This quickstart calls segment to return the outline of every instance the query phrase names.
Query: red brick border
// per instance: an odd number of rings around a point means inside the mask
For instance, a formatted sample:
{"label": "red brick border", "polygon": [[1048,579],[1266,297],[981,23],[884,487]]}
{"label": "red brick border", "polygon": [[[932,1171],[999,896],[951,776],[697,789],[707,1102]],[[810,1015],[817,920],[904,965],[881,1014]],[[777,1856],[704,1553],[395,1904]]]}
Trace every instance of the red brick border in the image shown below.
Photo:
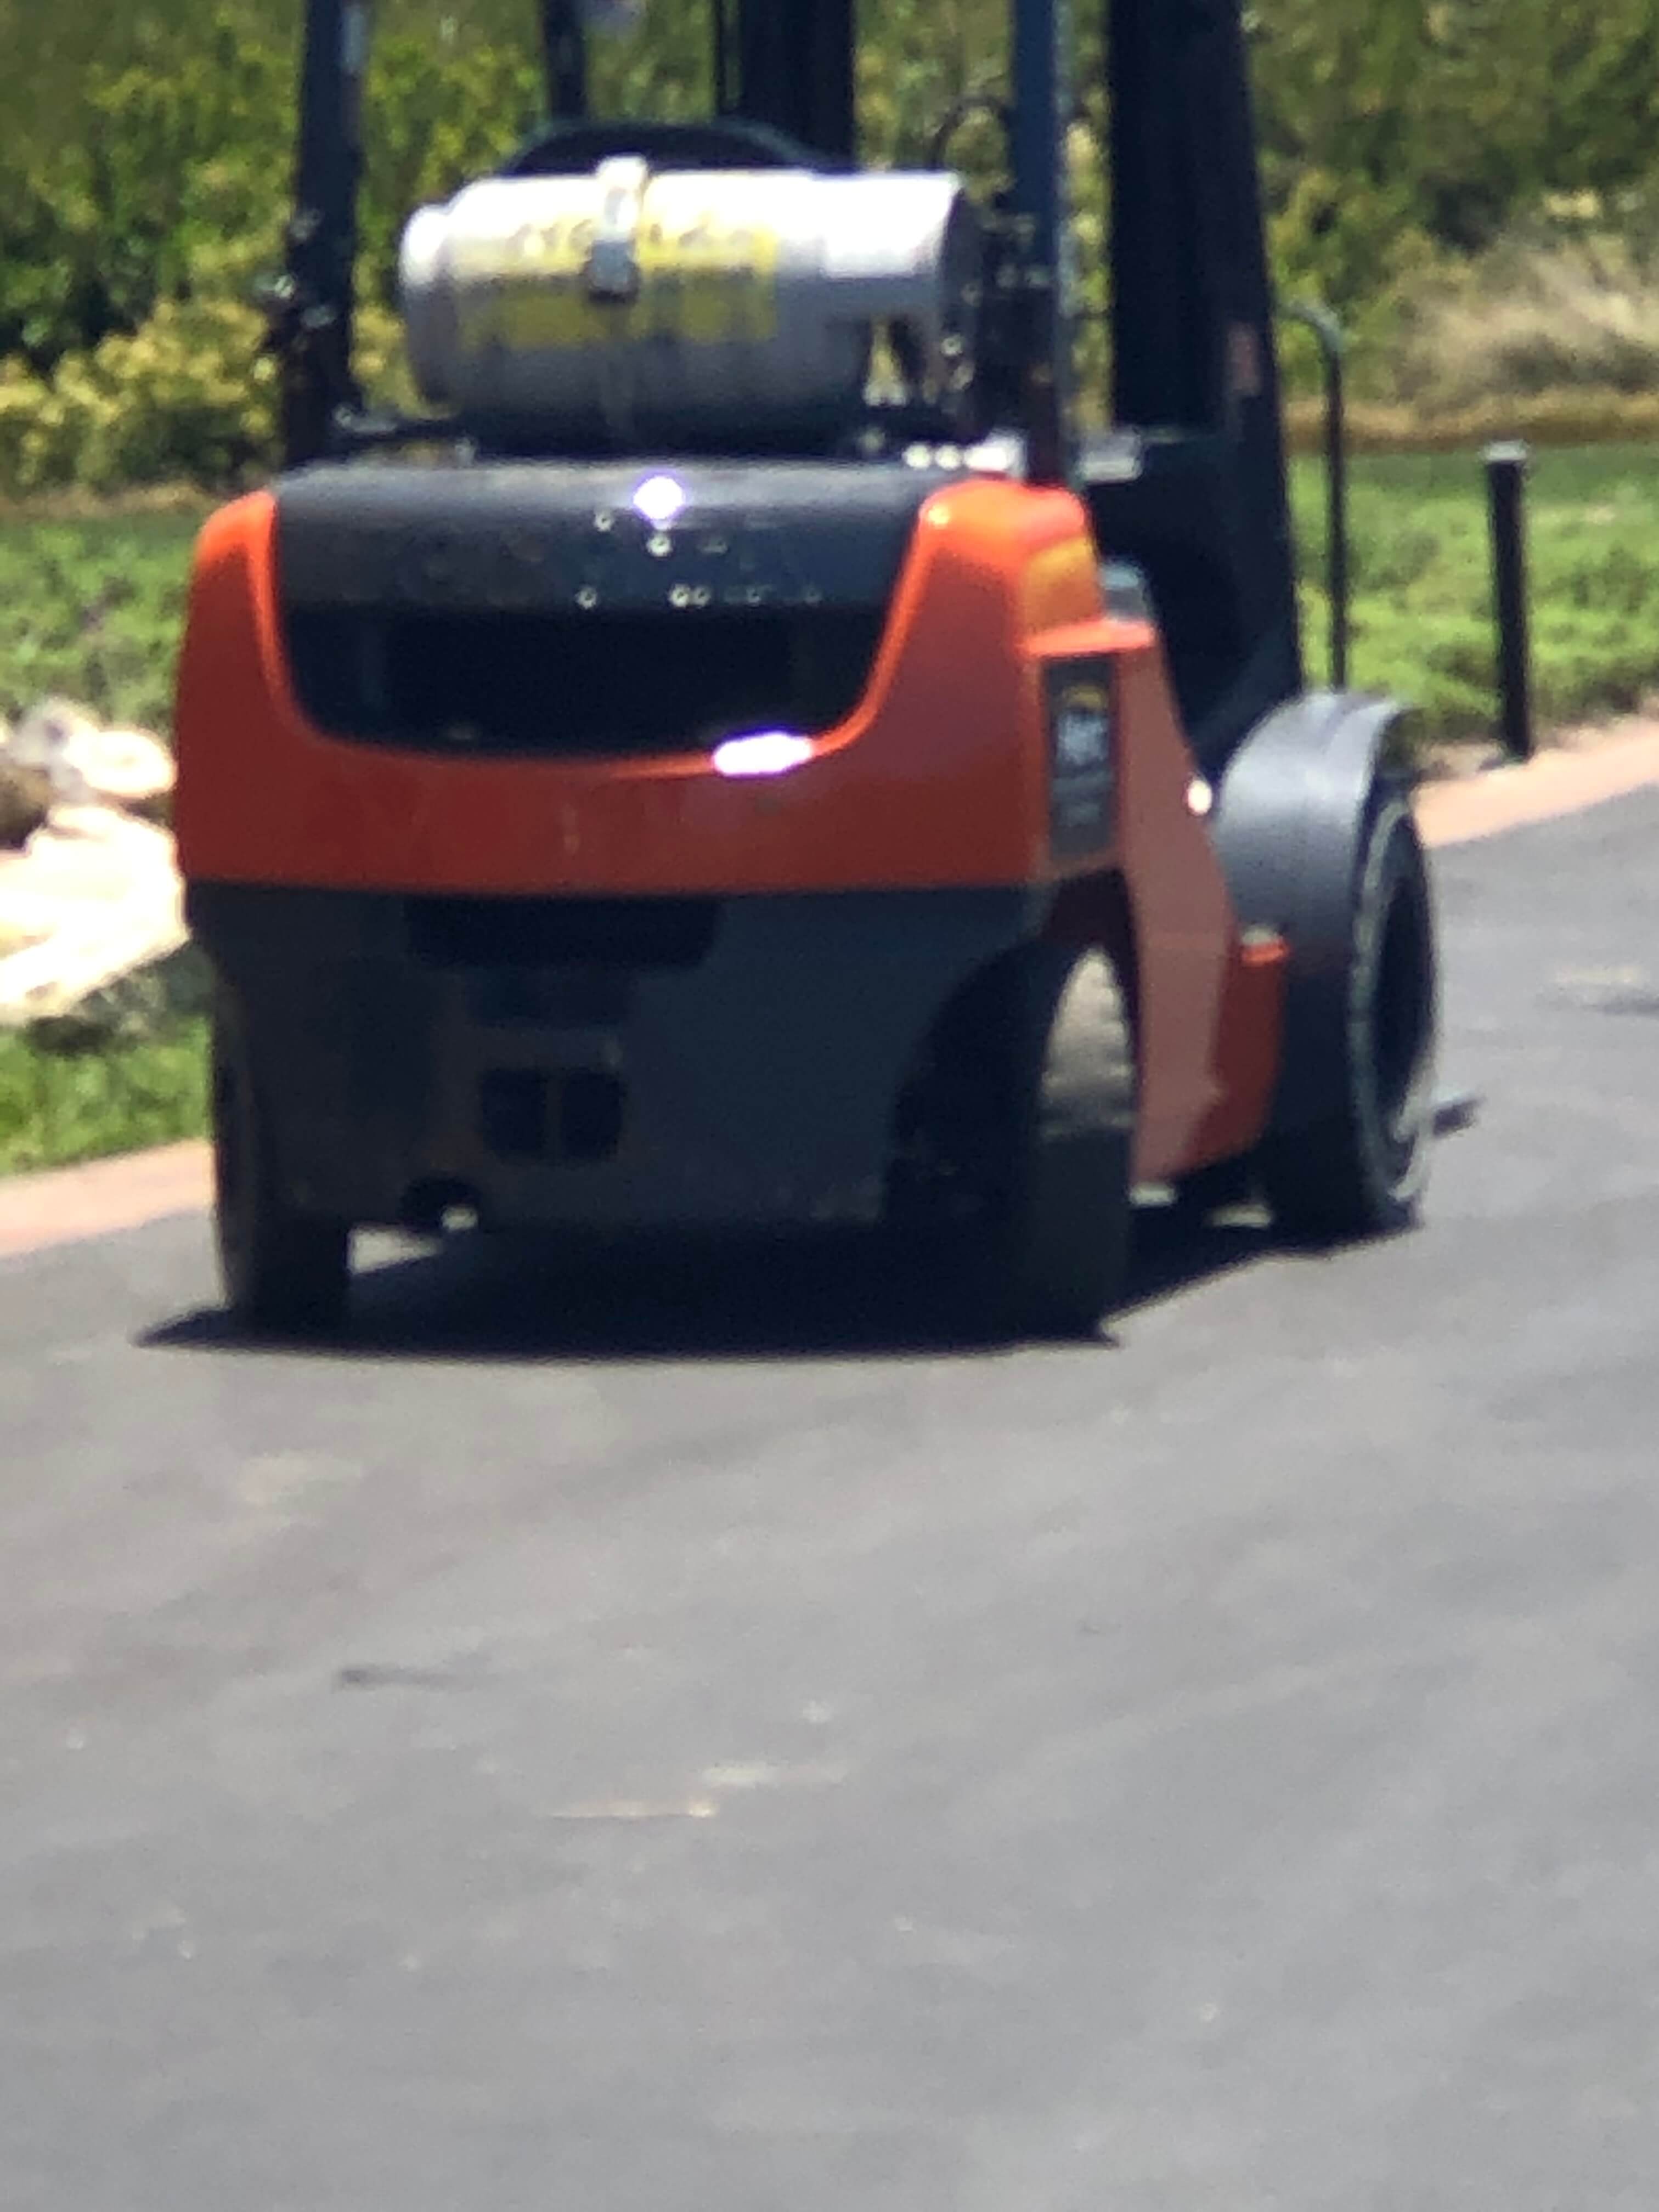
{"label": "red brick border", "polygon": [[200,1212],[210,1202],[210,1170],[208,1146],[190,1143],[48,1173],[27,1175],[0,1182],[0,1260],[53,1246],[139,1227],[169,1216]]}
{"label": "red brick border", "polygon": [[1577,812],[1659,782],[1659,727],[1644,722],[1583,750],[1551,750],[1526,763],[1489,770],[1481,775],[1426,786],[1419,794],[1418,811],[1426,842],[1438,847],[1478,841],[1524,825]]}

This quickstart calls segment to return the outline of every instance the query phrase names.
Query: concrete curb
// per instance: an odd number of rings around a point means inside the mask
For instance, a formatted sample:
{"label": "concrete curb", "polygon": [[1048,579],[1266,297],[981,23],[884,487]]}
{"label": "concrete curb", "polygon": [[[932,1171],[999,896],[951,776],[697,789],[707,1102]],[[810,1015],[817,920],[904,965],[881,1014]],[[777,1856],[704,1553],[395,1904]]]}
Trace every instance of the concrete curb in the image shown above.
{"label": "concrete curb", "polygon": [[1659,782],[1659,727],[1645,722],[1631,725],[1627,733],[1586,749],[1545,751],[1528,763],[1498,768],[1478,775],[1425,785],[1418,795],[1418,813],[1425,842],[1435,848],[1474,842],[1527,825],[1578,812]]}
{"label": "concrete curb", "polygon": [[198,1141],[119,1157],[61,1170],[20,1176],[0,1184],[0,1260],[143,1225],[171,1216],[200,1212],[211,1202],[210,1158],[208,1146]]}

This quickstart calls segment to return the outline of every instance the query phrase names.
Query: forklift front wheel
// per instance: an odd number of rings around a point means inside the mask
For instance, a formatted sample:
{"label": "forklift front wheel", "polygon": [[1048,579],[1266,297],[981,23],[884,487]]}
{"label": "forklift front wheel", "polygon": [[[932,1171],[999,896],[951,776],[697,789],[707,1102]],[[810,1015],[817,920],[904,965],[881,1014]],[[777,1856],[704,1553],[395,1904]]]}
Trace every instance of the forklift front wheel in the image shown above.
{"label": "forklift front wheel", "polygon": [[1259,1165],[1265,1192],[1280,1230],[1294,1240],[1321,1242],[1385,1236],[1411,1225],[1426,1182],[1432,1138],[1438,1022],[1438,976],[1432,900],[1424,852],[1408,799],[1384,786],[1371,800],[1358,866],[1340,1037],[1340,1110],[1311,1129],[1283,1132],[1264,1146]]}
{"label": "forklift front wheel", "polygon": [[231,1312],[244,1323],[283,1334],[320,1334],[337,1328],[344,1317],[349,1281],[349,1236],[345,1224],[299,1212],[283,1200],[243,1027],[230,1009],[222,1004],[214,1018],[211,1058],[216,1243],[223,1290]]}

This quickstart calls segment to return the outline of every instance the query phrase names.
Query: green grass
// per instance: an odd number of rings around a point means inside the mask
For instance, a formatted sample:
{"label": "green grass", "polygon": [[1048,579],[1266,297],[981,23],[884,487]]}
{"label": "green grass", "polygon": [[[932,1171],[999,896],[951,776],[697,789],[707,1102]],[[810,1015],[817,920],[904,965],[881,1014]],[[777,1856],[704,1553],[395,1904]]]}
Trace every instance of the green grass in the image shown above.
{"label": "green grass", "polygon": [[174,665],[193,542],[202,515],[196,510],[114,511],[106,514],[42,516],[0,512],[0,715],[14,716],[42,696],[58,693],[84,702],[110,722],[168,730],[171,716]]}
{"label": "green grass", "polygon": [[[116,506],[108,511],[0,512],[0,714],[15,715],[44,695],[57,693],[83,702],[112,721],[169,730],[174,664],[193,541],[205,509],[195,501]],[[106,1052],[68,1056],[0,1033],[0,1175],[50,1168],[201,1134],[205,1126],[205,1030],[196,1022]]]}
{"label": "green grass", "polygon": [[48,1052],[17,1036],[0,1036],[0,1175],[52,1168],[201,1135],[206,1126],[205,1025],[192,1021],[167,1036],[109,1050],[70,1056]]}
{"label": "green grass", "polygon": [[[1353,679],[1363,687],[1395,690],[1420,704],[1431,737],[1453,739],[1489,732],[1494,717],[1491,566],[1484,476],[1478,453],[1360,457],[1352,463]],[[1527,495],[1536,708],[1540,726],[1559,726],[1633,708],[1659,685],[1659,447],[1613,447],[1538,453]],[[1292,479],[1310,671],[1327,666],[1322,469],[1316,460],[1297,460]]]}

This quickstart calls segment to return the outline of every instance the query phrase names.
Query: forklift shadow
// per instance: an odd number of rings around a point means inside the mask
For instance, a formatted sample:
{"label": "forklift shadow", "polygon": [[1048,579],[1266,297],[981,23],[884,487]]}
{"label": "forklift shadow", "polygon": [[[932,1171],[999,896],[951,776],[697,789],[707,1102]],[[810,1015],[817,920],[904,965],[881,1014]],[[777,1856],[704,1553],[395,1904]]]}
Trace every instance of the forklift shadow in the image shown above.
{"label": "forklift shadow", "polygon": [[[181,1316],[141,1337],[142,1347],[309,1358],[534,1363],[979,1357],[1018,1348],[1012,1340],[951,1323],[868,1236],[827,1236],[812,1241],[654,1244],[578,1252],[537,1237],[465,1236],[435,1249],[385,1244],[357,1273],[349,1322],[337,1337],[307,1342],[261,1338],[215,1308]],[[1261,1261],[1277,1249],[1270,1231],[1250,1221],[1197,1222],[1167,1207],[1138,1213],[1133,1262],[1120,1312],[1126,1316]],[[1109,1349],[1115,1339],[1105,1330],[1086,1349]]]}

